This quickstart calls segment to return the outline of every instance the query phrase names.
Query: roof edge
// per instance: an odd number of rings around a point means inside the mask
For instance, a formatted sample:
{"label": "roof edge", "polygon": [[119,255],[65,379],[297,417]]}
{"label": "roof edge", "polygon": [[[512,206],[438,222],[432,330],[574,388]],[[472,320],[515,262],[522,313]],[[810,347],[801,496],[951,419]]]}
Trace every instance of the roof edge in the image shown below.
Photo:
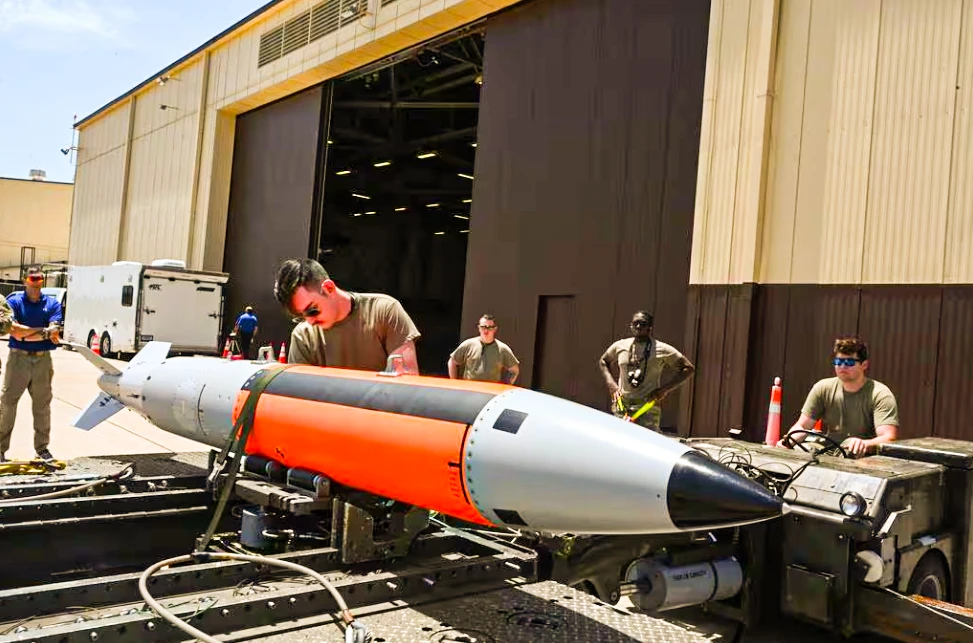
{"label": "roof edge", "polygon": [[170,71],[194,58],[237,30],[245,26],[278,5],[289,0],[270,0],[266,3],[198,47],[148,78],[128,91],[117,97],[75,123],[73,127],[77,129],[136,93]]}
{"label": "roof edge", "polygon": [[41,180],[37,180],[26,178],[0,176],[0,181],[13,181],[42,184],[65,185],[74,185],[74,182],[57,181],[45,179]]}

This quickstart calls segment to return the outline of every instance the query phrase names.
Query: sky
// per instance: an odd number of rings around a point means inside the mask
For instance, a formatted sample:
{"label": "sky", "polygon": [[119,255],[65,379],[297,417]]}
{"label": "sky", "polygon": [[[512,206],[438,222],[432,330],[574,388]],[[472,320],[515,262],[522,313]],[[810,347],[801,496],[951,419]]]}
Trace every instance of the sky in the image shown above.
{"label": "sky", "polygon": [[74,179],[74,154],[66,156],[60,150],[76,143],[73,123],[99,109],[199,46],[264,4],[268,0],[0,0],[0,177],[27,178],[31,169],[44,169],[48,180],[70,182]]}

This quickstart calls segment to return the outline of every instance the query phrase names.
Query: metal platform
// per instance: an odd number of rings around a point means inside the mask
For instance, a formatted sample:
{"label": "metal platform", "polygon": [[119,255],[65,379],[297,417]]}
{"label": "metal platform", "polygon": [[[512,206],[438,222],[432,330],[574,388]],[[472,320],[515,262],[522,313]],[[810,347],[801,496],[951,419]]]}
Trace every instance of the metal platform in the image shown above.
{"label": "metal platform", "polygon": [[[177,642],[188,637],[147,608],[136,586],[143,569],[162,559],[189,553],[213,510],[213,498],[203,490],[209,453],[79,458],[63,471],[50,474],[0,477],[0,497],[25,499],[0,509],[0,643]],[[695,608],[666,613],[663,619],[642,614],[624,600],[617,607],[604,603],[594,596],[553,581],[541,581],[537,553],[486,534],[445,528],[418,537],[406,558],[390,562],[343,564],[339,550],[321,547],[274,555],[312,568],[326,575],[371,633],[374,643],[519,643],[523,642],[622,643],[641,641],[663,643],[805,643],[824,643],[836,640],[819,630],[789,623],[786,636],[775,631],[740,633],[738,624]],[[225,641],[264,641],[276,643],[344,642],[333,598],[311,579],[249,563],[223,561],[181,566],[162,571],[149,581],[150,590],[167,608],[196,627]],[[61,489],[117,472],[130,463],[135,466],[136,477],[99,487],[79,497],[31,501],[29,495]]]}

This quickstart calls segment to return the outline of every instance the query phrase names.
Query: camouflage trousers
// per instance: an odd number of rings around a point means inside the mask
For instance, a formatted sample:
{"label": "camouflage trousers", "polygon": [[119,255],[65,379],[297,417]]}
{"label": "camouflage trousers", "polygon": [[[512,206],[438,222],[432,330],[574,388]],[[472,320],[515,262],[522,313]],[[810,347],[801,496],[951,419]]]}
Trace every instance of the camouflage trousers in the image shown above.
{"label": "camouflage trousers", "polygon": [[5,453],[9,448],[19,402],[25,390],[29,393],[32,403],[35,451],[39,451],[48,447],[50,441],[53,366],[50,351],[29,352],[17,349],[10,349],[4,375],[2,393],[0,393],[0,453]]}
{"label": "camouflage trousers", "polygon": [[[641,426],[658,432],[660,429],[662,411],[658,403],[656,405],[641,414],[634,422]],[[612,406],[613,415],[620,418],[624,418],[626,414],[631,418],[641,409],[645,402],[629,402],[626,406],[625,410],[620,409],[617,404]]]}

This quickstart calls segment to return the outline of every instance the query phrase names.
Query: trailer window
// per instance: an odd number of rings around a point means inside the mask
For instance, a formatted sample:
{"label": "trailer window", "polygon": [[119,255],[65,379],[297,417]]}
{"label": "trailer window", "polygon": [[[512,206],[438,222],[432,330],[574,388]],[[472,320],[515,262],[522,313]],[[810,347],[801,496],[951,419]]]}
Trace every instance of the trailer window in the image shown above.
{"label": "trailer window", "polygon": [[134,286],[128,285],[123,287],[122,292],[122,306],[129,307],[133,305],[133,300]]}

